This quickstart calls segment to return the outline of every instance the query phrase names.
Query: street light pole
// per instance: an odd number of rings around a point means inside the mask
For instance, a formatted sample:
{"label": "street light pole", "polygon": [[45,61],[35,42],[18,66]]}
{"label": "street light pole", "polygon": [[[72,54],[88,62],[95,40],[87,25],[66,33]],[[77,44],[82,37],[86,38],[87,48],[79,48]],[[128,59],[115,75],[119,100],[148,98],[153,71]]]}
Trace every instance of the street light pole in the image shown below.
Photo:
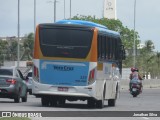
{"label": "street light pole", "polygon": [[35,35],[36,27],[36,0],[34,0],[34,33]]}
{"label": "street light pole", "polygon": [[71,18],[71,0],[70,1],[70,20]]}
{"label": "street light pole", "polygon": [[133,53],[133,59],[134,57],[133,62],[134,60],[133,65],[135,68],[136,64],[136,34],[135,30],[136,24],[136,0],[134,0],[134,40]]}
{"label": "street light pole", "polygon": [[59,2],[56,0],[53,1],[55,2],[51,1],[46,2],[49,3],[54,3],[54,22],[56,22],[56,2]]}
{"label": "street light pole", "polygon": [[17,32],[18,36],[17,49],[17,67],[19,68],[20,54],[20,50],[19,46],[20,48],[19,44],[20,32],[20,0],[18,0],[18,27],[17,25],[18,29],[17,27],[18,31],[18,34]]}
{"label": "street light pole", "polygon": [[54,0],[54,24],[56,21],[56,2],[58,1]]}
{"label": "street light pole", "polygon": [[64,20],[65,18],[65,0],[64,1]]}

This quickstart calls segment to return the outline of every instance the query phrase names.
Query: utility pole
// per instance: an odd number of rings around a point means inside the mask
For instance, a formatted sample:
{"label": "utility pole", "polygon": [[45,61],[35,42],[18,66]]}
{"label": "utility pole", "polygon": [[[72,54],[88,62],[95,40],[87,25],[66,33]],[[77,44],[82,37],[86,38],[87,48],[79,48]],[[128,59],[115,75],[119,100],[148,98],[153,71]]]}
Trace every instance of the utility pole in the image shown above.
{"label": "utility pole", "polygon": [[34,33],[35,35],[36,27],[36,0],[34,0]]}
{"label": "utility pole", "polygon": [[71,18],[71,0],[70,1],[70,20]]}
{"label": "utility pole", "polygon": [[17,35],[18,33],[18,37],[17,48],[17,66],[19,69],[20,56],[20,48],[19,44],[20,32],[20,0],[18,0],[18,26],[17,27],[18,31]]}
{"label": "utility pole", "polygon": [[64,1],[64,21],[66,18],[66,10],[65,12],[66,8],[65,0]]}
{"label": "utility pole", "polygon": [[58,1],[54,0],[54,24],[56,21],[56,2]]}
{"label": "utility pole", "polygon": [[134,40],[133,53],[133,66],[136,67],[136,34],[135,30],[136,24],[136,0],[134,0]]}

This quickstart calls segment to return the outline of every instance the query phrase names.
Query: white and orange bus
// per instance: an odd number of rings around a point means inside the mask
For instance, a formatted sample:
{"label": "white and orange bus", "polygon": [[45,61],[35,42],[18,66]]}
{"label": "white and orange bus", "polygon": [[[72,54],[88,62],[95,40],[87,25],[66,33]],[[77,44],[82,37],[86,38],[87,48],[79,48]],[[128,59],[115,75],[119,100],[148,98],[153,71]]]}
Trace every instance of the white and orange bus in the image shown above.
{"label": "white and orange bus", "polygon": [[65,101],[87,100],[88,107],[104,108],[104,100],[108,100],[108,106],[115,106],[116,99],[119,92],[119,82],[121,75],[122,65],[122,61],[124,57],[124,48],[121,41],[119,33],[110,30],[106,27],[102,25],[91,22],[78,20],[62,20],[55,23],[41,24],[37,25],[35,40],[34,48],[33,67],[33,94],[37,97],[41,97],[42,106],[55,106],[59,104],[65,104]]}

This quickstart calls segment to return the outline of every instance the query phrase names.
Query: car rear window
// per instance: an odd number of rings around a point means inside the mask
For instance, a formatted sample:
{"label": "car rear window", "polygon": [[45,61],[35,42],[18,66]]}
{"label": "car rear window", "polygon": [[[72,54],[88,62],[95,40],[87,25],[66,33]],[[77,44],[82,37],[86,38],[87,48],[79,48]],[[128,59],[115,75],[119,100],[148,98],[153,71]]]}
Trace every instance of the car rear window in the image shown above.
{"label": "car rear window", "polygon": [[13,70],[11,69],[0,69],[0,75],[5,75],[12,76],[13,74]]}

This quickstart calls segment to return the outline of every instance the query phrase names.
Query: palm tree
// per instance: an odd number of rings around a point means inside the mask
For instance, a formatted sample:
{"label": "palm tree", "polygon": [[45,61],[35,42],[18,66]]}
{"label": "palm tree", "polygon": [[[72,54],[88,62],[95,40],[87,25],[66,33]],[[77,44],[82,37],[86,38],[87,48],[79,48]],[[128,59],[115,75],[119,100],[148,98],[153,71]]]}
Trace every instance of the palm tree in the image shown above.
{"label": "palm tree", "polygon": [[153,40],[147,40],[145,43],[145,47],[146,51],[150,53],[153,52],[154,46],[153,42],[151,41]]}

